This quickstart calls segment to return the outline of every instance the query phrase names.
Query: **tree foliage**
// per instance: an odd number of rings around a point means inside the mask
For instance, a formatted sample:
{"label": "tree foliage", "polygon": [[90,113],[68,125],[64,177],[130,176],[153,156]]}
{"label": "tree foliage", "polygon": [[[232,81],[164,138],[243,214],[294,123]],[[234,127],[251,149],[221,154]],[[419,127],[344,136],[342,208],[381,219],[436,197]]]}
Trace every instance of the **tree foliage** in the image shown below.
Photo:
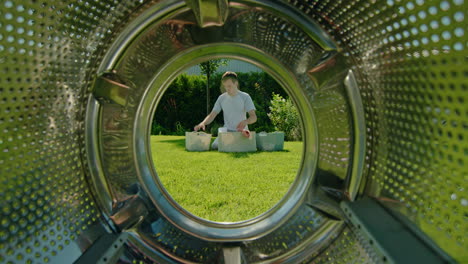
{"label": "tree foliage", "polygon": [[286,140],[292,140],[294,141],[301,140],[300,117],[296,107],[290,98],[285,99],[281,95],[273,93],[271,101],[270,112],[268,115],[272,123],[278,131],[284,131]]}
{"label": "tree foliage", "polygon": [[201,72],[207,76],[210,76],[214,74],[220,66],[225,65],[227,64],[228,60],[226,59],[213,59],[215,60],[210,60],[200,63],[199,65]]}
{"label": "tree foliage", "polygon": [[213,59],[215,60],[210,60],[200,63],[199,65],[201,72],[205,75],[207,79],[206,88],[206,112],[207,116],[209,114],[211,110],[210,97],[211,97],[210,92],[210,82],[209,82],[211,77],[217,70],[220,66],[225,65],[227,64],[228,60],[229,59]]}

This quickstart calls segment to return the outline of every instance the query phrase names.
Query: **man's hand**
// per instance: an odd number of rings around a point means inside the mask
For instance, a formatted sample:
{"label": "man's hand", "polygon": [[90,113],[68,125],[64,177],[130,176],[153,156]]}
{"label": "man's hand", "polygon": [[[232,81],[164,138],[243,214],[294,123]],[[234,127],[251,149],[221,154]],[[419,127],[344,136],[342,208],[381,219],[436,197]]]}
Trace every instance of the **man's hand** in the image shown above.
{"label": "man's hand", "polygon": [[197,131],[201,129],[204,131],[205,131],[205,125],[203,122],[194,127],[194,130]]}
{"label": "man's hand", "polygon": [[205,126],[208,125],[214,120],[218,113],[214,111],[212,111],[202,122],[194,127],[194,130],[197,131],[201,129],[204,131],[205,131]]}
{"label": "man's hand", "polygon": [[236,130],[242,132],[248,124],[247,120],[244,120],[242,121],[238,124],[236,129],[238,129]]}

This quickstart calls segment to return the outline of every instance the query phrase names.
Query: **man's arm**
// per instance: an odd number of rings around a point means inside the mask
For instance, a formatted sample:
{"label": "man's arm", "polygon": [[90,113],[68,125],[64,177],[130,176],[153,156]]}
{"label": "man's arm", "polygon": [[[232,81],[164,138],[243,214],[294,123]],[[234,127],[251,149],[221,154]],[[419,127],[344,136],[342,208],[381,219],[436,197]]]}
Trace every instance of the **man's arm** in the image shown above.
{"label": "man's arm", "polygon": [[238,124],[237,129],[238,131],[242,131],[247,125],[255,123],[257,120],[257,118],[255,110],[252,110],[248,112],[249,117],[245,120],[242,121]]}
{"label": "man's arm", "polygon": [[205,130],[205,126],[209,124],[214,120],[218,113],[214,111],[212,111],[201,123],[194,127],[195,132],[196,131],[201,130],[199,129]]}

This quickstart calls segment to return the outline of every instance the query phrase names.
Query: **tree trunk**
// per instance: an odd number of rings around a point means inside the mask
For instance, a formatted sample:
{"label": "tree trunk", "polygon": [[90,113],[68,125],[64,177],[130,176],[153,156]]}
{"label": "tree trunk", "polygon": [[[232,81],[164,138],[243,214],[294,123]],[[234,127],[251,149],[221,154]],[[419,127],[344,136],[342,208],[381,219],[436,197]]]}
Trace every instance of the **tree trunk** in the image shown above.
{"label": "tree trunk", "polygon": [[206,110],[207,116],[210,112],[210,91],[209,86],[210,74],[208,71],[207,76],[206,93]]}

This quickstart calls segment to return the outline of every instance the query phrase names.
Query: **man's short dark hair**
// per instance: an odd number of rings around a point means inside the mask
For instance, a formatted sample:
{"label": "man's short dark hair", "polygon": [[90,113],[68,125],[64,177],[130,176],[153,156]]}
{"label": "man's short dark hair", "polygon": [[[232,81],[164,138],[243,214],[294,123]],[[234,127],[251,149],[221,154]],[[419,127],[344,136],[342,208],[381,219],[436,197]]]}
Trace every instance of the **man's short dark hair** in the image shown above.
{"label": "man's short dark hair", "polygon": [[234,82],[234,80],[236,81],[238,80],[237,75],[236,73],[231,71],[229,71],[225,72],[222,76],[222,79],[223,81],[228,79],[232,79]]}

